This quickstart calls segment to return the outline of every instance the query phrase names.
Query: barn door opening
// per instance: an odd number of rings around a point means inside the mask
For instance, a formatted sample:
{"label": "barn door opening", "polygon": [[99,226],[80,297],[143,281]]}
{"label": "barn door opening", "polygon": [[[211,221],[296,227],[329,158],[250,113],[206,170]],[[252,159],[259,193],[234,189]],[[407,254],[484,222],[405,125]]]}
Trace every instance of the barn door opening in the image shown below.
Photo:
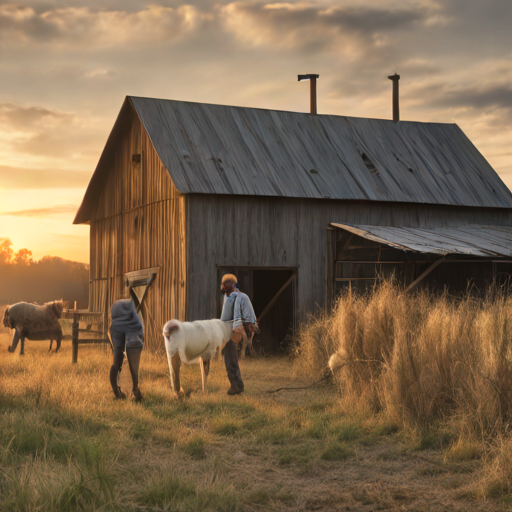
{"label": "barn door opening", "polygon": [[[258,353],[267,354],[274,354],[283,353],[288,350],[294,325],[297,269],[290,268],[245,267],[223,266],[218,268],[218,287],[224,274],[232,273],[237,276],[239,289],[248,295],[253,305],[256,316],[259,320],[260,332],[254,336],[254,348]],[[223,296],[219,302],[219,317],[221,311]]]}

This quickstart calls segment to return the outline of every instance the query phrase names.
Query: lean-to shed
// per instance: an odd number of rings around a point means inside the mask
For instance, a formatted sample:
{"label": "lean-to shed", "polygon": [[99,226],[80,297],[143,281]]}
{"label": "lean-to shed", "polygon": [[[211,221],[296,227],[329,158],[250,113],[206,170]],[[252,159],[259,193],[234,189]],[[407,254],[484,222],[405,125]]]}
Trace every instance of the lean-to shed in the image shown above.
{"label": "lean-to shed", "polygon": [[378,275],[394,275],[410,287],[422,281],[460,289],[472,278],[483,284],[512,271],[512,194],[489,164],[456,124],[425,123],[317,115],[134,97],[126,98],[75,218],[75,223],[90,223],[90,311],[101,311],[123,295],[128,285],[141,308],[150,345],[159,346],[161,327],[169,317],[190,320],[217,317],[220,307],[219,278],[228,271],[238,274],[241,289],[251,296],[258,316],[264,313],[260,340],[267,351],[280,345],[292,326],[309,311],[329,304],[338,289],[348,286],[360,288],[373,283]]}

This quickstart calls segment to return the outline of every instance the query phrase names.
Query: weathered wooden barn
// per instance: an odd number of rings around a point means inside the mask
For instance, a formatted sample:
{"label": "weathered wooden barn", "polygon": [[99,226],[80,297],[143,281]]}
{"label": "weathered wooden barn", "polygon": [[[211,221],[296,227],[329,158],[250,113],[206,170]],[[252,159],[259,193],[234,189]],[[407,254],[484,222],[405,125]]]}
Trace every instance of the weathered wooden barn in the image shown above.
{"label": "weathered wooden barn", "polygon": [[295,323],[309,311],[328,305],[341,287],[365,288],[381,276],[393,275],[407,285],[447,286],[455,292],[466,287],[469,279],[477,286],[484,286],[494,279],[506,280],[512,271],[512,193],[457,125],[383,120],[307,114],[134,97],[126,98],[74,220],[75,224],[90,223],[90,311],[104,311],[129,288],[140,305],[150,346],[159,347],[161,327],[169,317],[190,320],[217,317],[221,308],[220,277],[228,271],[239,275],[240,288],[251,296],[258,316],[264,313],[260,342],[266,350],[279,347]]}

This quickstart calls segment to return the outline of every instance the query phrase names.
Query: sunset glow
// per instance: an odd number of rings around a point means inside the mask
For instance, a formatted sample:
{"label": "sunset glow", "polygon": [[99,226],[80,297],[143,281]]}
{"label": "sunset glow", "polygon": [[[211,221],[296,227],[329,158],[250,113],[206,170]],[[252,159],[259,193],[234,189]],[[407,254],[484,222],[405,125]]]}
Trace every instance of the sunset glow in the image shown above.
{"label": "sunset glow", "polygon": [[89,226],[74,226],[73,219],[125,96],[130,95],[303,112],[309,110],[309,84],[297,83],[297,73],[318,73],[318,114],[391,118],[391,83],[386,76],[399,72],[401,119],[429,122],[457,123],[508,185],[512,187],[512,34],[510,30],[512,3],[507,0],[423,0],[275,2],[242,1],[229,3],[204,0],[185,5],[173,0],[148,4],[137,1],[36,1],[0,5],[0,44],[3,66],[0,94],[0,238],[11,238],[15,249],[29,248],[37,259],[48,254],[87,263]]}

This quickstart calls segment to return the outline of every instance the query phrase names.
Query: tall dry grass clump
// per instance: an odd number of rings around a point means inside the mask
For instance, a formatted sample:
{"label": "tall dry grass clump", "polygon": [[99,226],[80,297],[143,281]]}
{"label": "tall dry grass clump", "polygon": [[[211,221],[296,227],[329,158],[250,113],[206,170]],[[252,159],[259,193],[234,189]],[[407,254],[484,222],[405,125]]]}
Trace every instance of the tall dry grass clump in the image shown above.
{"label": "tall dry grass clump", "polygon": [[348,410],[364,412],[380,412],[389,420],[406,427],[425,427],[441,420],[455,422],[458,428],[480,437],[491,435],[505,431],[512,417],[512,300],[497,292],[480,301],[468,296],[460,301],[444,295],[434,297],[425,293],[407,294],[391,282],[387,282],[366,295],[344,294],[330,315],[325,315],[303,327],[299,334],[297,349],[297,364],[301,370],[312,376],[320,375],[327,365],[330,357],[334,354],[335,376],[341,391],[341,400]]}

